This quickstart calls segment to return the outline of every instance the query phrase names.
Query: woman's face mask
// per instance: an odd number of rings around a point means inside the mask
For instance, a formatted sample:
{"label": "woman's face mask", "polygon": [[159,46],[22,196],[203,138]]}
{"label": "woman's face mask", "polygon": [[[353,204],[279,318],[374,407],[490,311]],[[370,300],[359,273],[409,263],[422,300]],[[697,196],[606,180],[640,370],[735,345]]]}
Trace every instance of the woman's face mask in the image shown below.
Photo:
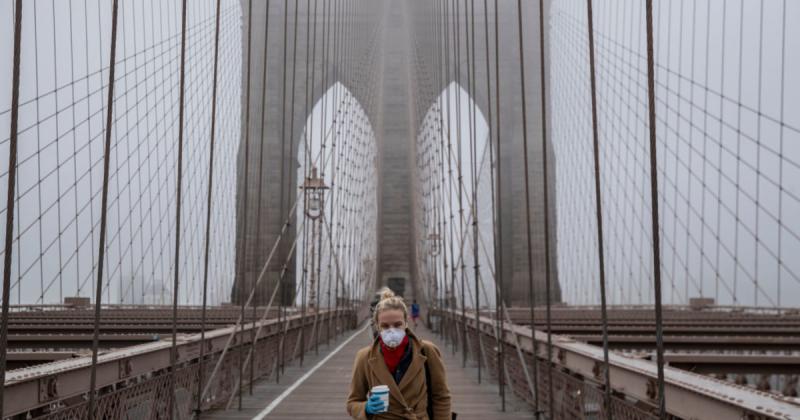
{"label": "woman's face mask", "polygon": [[384,344],[389,347],[392,348],[398,347],[405,337],[406,334],[404,329],[396,328],[390,328],[381,331],[381,338]]}
{"label": "woman's face mask", "polygon": [[380,313],[378,317],[378,323],[382,340],[385,345],[391,348],[397,347],[402,341],[406,334],[405,330],[406,326],[405,316],[402,310],[387,310]]}

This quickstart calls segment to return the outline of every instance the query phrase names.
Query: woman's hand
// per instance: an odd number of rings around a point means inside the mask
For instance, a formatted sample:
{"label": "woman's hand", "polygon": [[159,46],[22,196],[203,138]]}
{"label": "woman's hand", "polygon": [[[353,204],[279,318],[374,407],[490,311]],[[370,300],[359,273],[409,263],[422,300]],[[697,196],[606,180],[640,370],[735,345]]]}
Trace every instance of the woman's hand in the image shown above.
{"label": "woman's hand", "polygon": [[384,403],[382,399],[378,395],[374,394],[370,394],[369,398],[366,403],[365,410],[366,414],[376,414],[384,412]]}

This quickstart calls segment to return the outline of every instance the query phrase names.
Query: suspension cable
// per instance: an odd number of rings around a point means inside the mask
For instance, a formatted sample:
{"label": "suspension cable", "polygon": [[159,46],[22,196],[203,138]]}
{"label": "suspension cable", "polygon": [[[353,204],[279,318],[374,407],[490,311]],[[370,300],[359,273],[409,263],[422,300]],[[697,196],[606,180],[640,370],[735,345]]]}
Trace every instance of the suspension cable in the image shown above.
{"label": "suspension cable", "polygon": [[[320,131],[321,136],[325,129],[327,117],[327,111],[329,99],[327,95],[329,91],[328,84],[328,62],[330,54],[329,50],[330,46],[329,38],[330,32],[330,23],[331,9],[329,1],[323,1],[323,13],[325,17],[322,24],[322,44],[320,49],[322,70],[320,78],[323,91],[321,100]],[[312,262],[312,268],[316,273],[318,279],[321,279],[321,255],[316,263]],[[325,154],[327,137],[322,136],[320,143],[321,154]],[[315,354],[319,354],[319,336],[321,331],[317,330],[315,340]],[[320,166],[320,178],[325,179],[325,173],[326,165]],[[330,336],[330,331],[326,328],[326,344],[329,344]],[[317,245],[321,250],[321,236],[317,241]],[[338,329],[338,316],[335,321],[335,323]],[[330,323],[330,316],[327,321]],[[330,281],[328,281],[329,286],[330,288]]]}
{"label": "suspension cable", "polygon": [[[313,35],[310,34],[310,18],[307,19],[306,66],[306,86],[305,113],[307,120],[309,115],[309,107],[313,107],[313,103],[315,87],[316,43],[318,1],[314,0],[313,23]],[[303,319],[305,319],[309,298],[307,288],[308,263],[306,259],[308,243],[307,236],[307,229],[304,229],[304,233],[303,278],[302,282],[304,285],[301,300]],[[312,144],[309,140],[309,133],[313,133],[313,114],[308,125],[304,130],[305,146],[308,152],[304,154],[304,173],[309,170],[310,152],[311,154]],[[305,320],[301,332],[301,341],[300,366],[303,365],[306,348]],[[312,332],[312,337],[316,332],[319,310],[315,311]],[[312,47],[310,52],[311,56],[311,71],[309,75],[309,36],[313,37]],[[306,4],[310,15],[310,0]],[[314,345],[317,346],[318,340],[314,338]],[[313,253],[312,255],[311,267],[313,271]],[[310,96],[308,87],[309,83],[311,85]]]}
{"label": "suspension cable", "polygon": [[[454,0],[455,6],[454,10],[455,22],[454,28],[455,36],[455,72],[457,88],[456,93],[456,133],[457,159],[456,163],[458,184],[458,192],[459,234],[460,238],[464,236],[464,228],[463,224],[464,218],[463,198],[464,190],[462,180],[463,180],[462,163],[461,108],[461,88],[460,70],[461,47],[459,13],[460,15],[459,0]],[[462,368],[466,366],[468,348],[466,323],[465,280],[465,270],[466,266],[462,258],[459,268],[461,284],[460,286],[461,296],[461,320]],[[459,255],[463,255],[464,251],[464,242],[460,241]]]}
{"label": "suspension cable", "polygon": [[[264,43],[264,47],[262,63],[262,74],[261,109],[259,145],[258,181],[257,208],[256,213],[257,221],[255,246],[257,256],[261,254],[261,235],[264,217],[262,217],[262,206],[264,155],[266,116],[266,111],[267,107],[266,96],[268,56],[269,32],[270,0],[265,0]],[[251,340],[252,344],[250,352],[255,351],[257,345],[258,337],[255,333],[255,326],[257,311],[257,307],[263,300],[260,291],[257,291],[258,295],[255,302],[252,306],[253,327],[251,329]],[[251,363],[249,374],[249,392],[251,396],[253,391],[254,371],[255,363]],[[256,290],[254,285],[252,290]]]}
{"label": "suspension cable", "polygon": [[[104,173],[101,206],[101,218],[97,272],[97,276],[93,328],[92,357],[89,394],[88,413],[90,417],[94,417],[96,384],[96,373],[99,339],[99,328],[101,309],[103,278],[103,270],[105,259],[105,239],[107,226],[108,198],[108,187],[110,160],[111,138],[113,119],[114,89],[116,58],[117,23],[118,13],[118,0],[114,0],[112,7],[112,32],[110,52],[109,78],[105,132],[104,157]],[[9,186],[9,195],[13,190],[13,186]],[[17,12],[18,16],[22,10],[18,8]],[[15,44],[19,39],[15,35]],[[17,72],[19,64],[15,64]],[[5,294],[8,289],[3,289]],[[7,270],[6,274],[11,273]]]}
{"label": "suspension cable", "polygon": [[[479,325],[480,315],[480,271],[479,248],[479,224],[477,194],[478,196],[478,181],[476,121],[476,104],[474,100],[471,100],[470,119],[470,149],[472,164],[471,172],[472,206],[473,258],[475,297],[475,315],[476,325]],[[471,56],[468,46],[467,53],[467,57],[470,62],[468,71],[470,75],[469,86],[470,92],[474,93],[476,88],[476,74],[475,57],[477,54],[477,49],[475,43],[475,23],[474,0],[470,0],[470,19],[471,33],[470,37],[472,49]],[[480,329],[478,329],[476,346],[478,350],[476,354],[478,383],[481,384],[482,356],[482,345]]]}
{"label": "suspension cable", "polygon": [[[299,345],[300,350],[299,363],[301,367],[304,361],[305,345],[305,329],[307,308],[310,298],[308,288],[307,268],[306,270],[308,247],[308,229],[303,229],[303,262],[302,275],[300,285],[296,285],[295,290],[301,289],[301,328],[299,332],[299,340],[296,340],[295,347],[295,354]],[[311,1],[306,0],[306,46],[305,71],[304,114],[307,120],[309,105],[308,90],[309,80],[309,60],[311,36]],[[304,153],[303,173],[305,174],[304,179],[309,179],[308,172],[309,169],[308,165],[309,153]],[[304,129],[301,137],[305,143],[304,148],[309,152],[311,148],[308,137],[308,129]],[[313,239],[315,224],[312,219],[311,234]],[[311,253],[312,263],[313,264],[315,250],[312,245]],[[304,200],[303,217],[306,217],[306,200]],[[297,281],[297,274],[295,271],[295,281]],[[316,8],[315,10],[315,20],[316,18]],[[295,301],[297,292],[295,294]]]}
{"label": "suspension cable", "polygon": [[[453,193],[452,172],[452,160],[448,158],[452,152],[452,131],[450,126],[452,119],[452,110],[450,96],[452,83],[448,83],[452,76],[450,63],[452,58],[450,39],[455,40],[455,36],[450,31],[452,24],[451,14],[454,9],[455,0],[451,6],[449,0],[445,0],[445,53],[446,57],[445,61],[446,75],[448,81],[445,91],[446,95],[447,117],[447,165],[448,197],[452,200]],[[450,251],[450,256],[451,266],[449,271],[450,279],[449,295],[447,298],[447,307],[453,311],[457,310],[457,305],[455,291],[455,274],[457,269],[455,264],[454,233],[455,217],[453,213],[453,207],[449,205],[449,220],[448,239]],[[455,355],[458,343],[458,329],[452,323],[452,318],[448,329],[450,332],[451,350],[453,355]]]}
{"label": "suspension cable", "polygon": [[[534,319],[535,291],[533,275],[532,240],[531,226],[530,179],[530,172],[528,147],[526,94],[523,33],[522,18],[522,0],[517,0],[519,50],[520,74],[521,103],[523,151],[526,224],[527,254],[527,262],[529,289],[529,302],[531,318],[531,330],[534,331],[535,326]],[[546,120],[543,115],[542,127],[546,127]],[[542,85],[542,96],[545,93]],[[545,107],[543,102],[543,112]],[[545,189],[548,187],[545,183]],[[550,415],[552,418],[552,409]],[[544,95],[542,100],[544,103]],[[536,413],[538,417],[538,410]]]}
{"label": "suspension cable", "polygon": [[650,147],[651,212],[652,220],[653,255],[653,267],[655,304],[656,342],[658,401],[659,418],[666,419],[664,372],[664,348],[663,335],[660,257],[660,240],[658,208],[658,199],[656,133],[654,53],[653,38],[653,0],[646,0],[647,61],[648,73],[648,107]]}
{"label": "suspension cable", "polygon": [[[297,60],[297,48],[299,0],[295,0],[294,5],[293,31],[292,44],[292,70],[290,106],[290,121],[289,138],[284,137],[283,141],[288,143],[289,155],[289,159],[286,167],[285,178],[282,174],[281,181],[282,189],[286,189],[287,199],[290,193],[290,189],[285,188],[285,184],[292,179],[292,163],[294,160],[294,130],[295,126],[294,122],[295,110],[296,86]],[[288,328],[287,306],[291,297],[286,295],[287,287],[284,280],[280,281],[281,294],[280,307],[283,312],[283,316]],[[279,357],[281,373],[284,373],[286,362],[285,347],[286,337],[288,330],[284,328],[280,341],[280,348]],[[295,218],[293,212],[284,213],[290,222]],[[288,200],[284,201],[282,193],[282,202],[288,205]],[[285,248],[283,254],[286,254]]]}
{"label": "suspension cable", "polygon": [[[10,285],[14,230],[13,228],[16,190],[17,155],[19,108],[20,63],[21,47],[22,0],[15,0],[13,70],[12,81],[12,97],[10,126],[9,149],[8,183],[7,192],[5,246],[3,281],[2,308],[2,326],[0,326],[0,416],[3,412],[6,365],[8,345],[8,337]],[[97,320],[100,316],[95,316],[95,342],[97,339]],[[96,353],[95,351],[93,370],[96,363]]]}
{"label": "suspension cable", "polygon": [[202,409],[202,399],[199,393],[203,388],[203,378],[205,371],[205,354],[206,346],[205,342],[206,322],[208,278],[210,244],[213,185],[216,119],[217,103],[218,73],[219,43],[220,16],[221,0],[216,0],[214,59],[214,63],[211,106],[211,116],[209,152],[209,169],[207,201],[206,230],[204,248],[204,263],[201,320],[201,330],[200,351],[198,375],[199,374],[197,392],[198,390],[195,413],[198,417]]}
{"label": "suspension cable", "polygon": [[[499,13],[498,6],[499,0],[494,0],[495,23],[494,27],[495,37],[495,74],[496,98],[495,102],[496,112],[495,138],[496,142],[496,171],[495,188],[496,192],[495,205],[495,229],[496,233],[495,248],[495,272],[496,284],[503,284],[502,267],[502,220],[501,191],[502,158],[501,147],[501,124],[500,103],[501,97],[499,64],[500,60],[499,37]],[[499,393],[501,397],[501,407],[504,412],[506,403],[505,394],[504,359],[504,347],[498,338],[498,355],[497,372]],[[502,301],[500,289],[496,287],[496,304],[498,331],[504,331],[503,318],[503,307],[498,303]]]}
{"label": "suspension cable", "polygon": [[180,65],[180,87],[178,132],[178,151],[176,185],[176,217],[174,279],[173,284],[172,324],[172,339],[170,357],[170,389],[169,402],[170,417],[173,417],[175,403],[176,381],[177,339],[177,322],[179,287],[181,215],[183,168],[183,152],[185,104],[185,63],[187,7],[187,0],[182,0],[181,58]]}
{"label": "suspension cable", "polygon": [[[244,157],[242,205],[242,212],[240,244],[237,256],[239,260],[237,265],[238,295],[240,302],[240,314],[239,337],[243,335],[244,330],[246,302],[244,298],[246,279],[247,242],[246,235],[248,231],[248,209],[249,187],[249,164],[250,158],[249,154],[250,136],[250,108],[252,57],[252,17],[253,13],[252,0],[248,0],[247,49],[246,89],[245,96],[246,105],[244,133],[243,137],[244,145]],[[243,353],[238,350],[237,355],[239,375],[239,390],[241,390],[244,376],[243,365]],[[238,409],[242,410],[242,397],[240,393]]]}
{"label": "suspension cable", "polygon": [[[281,116],[281,127],[280,131],[281,143],[281,155],[280,189],[279,208],[280,220],[286,220],[287,227],[291,225],[291,220],[287,218],[284,210],[286,174],[286,136],[285,132],[286,126],[287,69],[288,61],[288,22],[289,0],[284,0],[284,21],[283,42],[282,85]],[[276,341],[276,353],[277,357],[276,372],[276,383],[280,382],[280,362],[283,346],[282,347],[282,338]],[[279,290],[278,305],[278,316],[279,324],[283,314],[281,307],[283,303],[283,299],[282,280],[278,280],[278,282],[274,287]],[[279,254],[283,255],[283,246]]]}
{"label": "suspension cable", "polygon": [[[602,332],[603,336],[604,379],[605,383],[604,395],[605,413],[607,419],[611,420],[611,390],[608,339],[608,325],[605,272],[603,230],[602,201],[600,182],[599,148],[595,59],[593,13],[593,0],[587,0],[588,33],[592,114],[592,124],[595,192],[598,256],[601,303]],[[545,69],[544,60],[544,35],[542,27],[541,31],[542,57],[542,80],[543,86],[545,80],[544,73]],[[545,109],[545,90],[543,87],[542,91],[543,113]],[[540,16],[543,7],[540,0]]]}

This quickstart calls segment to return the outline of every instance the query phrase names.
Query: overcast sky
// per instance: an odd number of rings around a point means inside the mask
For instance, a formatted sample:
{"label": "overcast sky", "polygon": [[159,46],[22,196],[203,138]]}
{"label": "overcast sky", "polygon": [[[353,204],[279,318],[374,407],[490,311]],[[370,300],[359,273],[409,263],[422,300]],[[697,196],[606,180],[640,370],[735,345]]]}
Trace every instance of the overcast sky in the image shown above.
{"label": "overcast sky", "polygon": [[[688,297],[712,297],[722,303],[797,306],[800,299],[800,127],[800,8],[799,2],[774,0],[685,0],[655,2],[655,31],[659,196],[664,302],[685,302]],[[614,302],[652,302],[652,250],[651,245],[649,148],[647,127],[646,54],[643,2],[631,0],[596,1],[595,16],[601,168],[606,254],[610,299]],[[574,302],[598,303],[597,263],[586,16],[585,1],[552,2],[551,31],[553,141],[558,162],[559,267],[566,298]]]}
{"label": "overcast sky", "polygon": [[[800,2],[788,0],[682,0],[656,2],[656,34],[659,194],[664,302],[683,303],[690,297],[713,297],[721,303],[797,306],[800,299],[800,120]],[[17,217],[13,268],[12,302],[58,302],[63,296],[92,294],[99,236],[100,197],[111,3],[98,0],[39,0],[24,2]],[[177,101],[180,14],[178,1],[121,1],[110,189],[106,283],[110,302],[168,302],[173,267]],[[602,192],[609,299],[614,303],[652,303],[652,266],[644,18],[641,0],[596,0],[595,15]],[[559,273],[564,298],[571,303],[597,303],[597,261],[585,0],[553,1],[550,29],[552,143],[556,153]],[[184,194],[181,303],[199,302],[202,265],[209,132],[214,0],[190,1]],[[232,280],[236,151],[238,147],[241,65],[241,9],[237,0],[223,0],[220,95],[212,252],[212,300],[225,301]],[[5,198],[11,89],[12,0],[0,0],[0,57],[0,108],[0,196]],[[481,232],[490,232],[489,212],[479,207]],[[479,189],[482,207],[491,202],[482,179]],[[451,100],[468,108],[470,100],[452,91]],[[485,266],[490,267],[491,243],[488,239]],[[485,121],[478,119],[478,134],[485,130]],[[480,171],[489,170],[482,154]]]}

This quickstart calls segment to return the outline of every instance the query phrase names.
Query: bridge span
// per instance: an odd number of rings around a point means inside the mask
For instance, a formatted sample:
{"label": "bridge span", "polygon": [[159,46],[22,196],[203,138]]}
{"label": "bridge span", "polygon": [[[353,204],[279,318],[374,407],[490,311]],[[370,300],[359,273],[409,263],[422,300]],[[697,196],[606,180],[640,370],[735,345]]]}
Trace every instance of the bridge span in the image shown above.
{"label": "bridge span", "polygon": [[458,419],[800,420],[800,1],[783,0],[0,0],[0,228],[2,264],[0,335],[0,419],[345,419],[345,399],[356,349],[369,344],[370,310],[384,286],[423,309],[418,334],[441,348]]}

